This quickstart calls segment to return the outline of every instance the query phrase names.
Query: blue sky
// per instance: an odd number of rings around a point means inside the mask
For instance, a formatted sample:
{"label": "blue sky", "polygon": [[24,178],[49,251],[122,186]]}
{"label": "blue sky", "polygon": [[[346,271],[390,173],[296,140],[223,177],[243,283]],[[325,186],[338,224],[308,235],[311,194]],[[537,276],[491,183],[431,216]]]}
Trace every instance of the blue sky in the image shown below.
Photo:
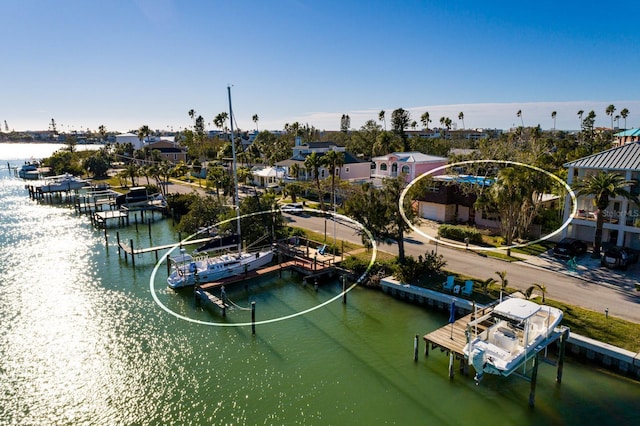
{"label": "blue sky", "polygon": [[640,34],[635,23],[640,4],[629,0],[607,3],[588,0],[580,2],[539,0],[534,2],[450,0],[446,1],[222,0],[4,0],[0,9],[0,122],[15,130],[46,129],[52,117],[66,131],[106,126],[109,131],[124,131],[148,125],[153,129],[182,128],[192,125],[187,111],[194,108],[209,124],[218,113],[228,110],[226,85],[231,84],[236,123],[243,129],[256,128],[250,117],[258,113],[260,129],[282,129],[285,123],[299,122],[328,130],[338,129],[341,114],[350,114],[352,128],[359,128],[368,119],[377,119],[379,110],[408,109],[417,122],[426,110],[436,126],[444,115],[459,125],[458,112],[464,112],[466,127],[508,128],[522,123],[515,113],[521,109],[524,125],[552,129],[551,111],[557,111],[557,129],[576,129],[579,125],[577,110],[596,111],[596,125],[610,126],[610,118],[604,114],[607,105],[630,109],[626,127],[640,127]]}

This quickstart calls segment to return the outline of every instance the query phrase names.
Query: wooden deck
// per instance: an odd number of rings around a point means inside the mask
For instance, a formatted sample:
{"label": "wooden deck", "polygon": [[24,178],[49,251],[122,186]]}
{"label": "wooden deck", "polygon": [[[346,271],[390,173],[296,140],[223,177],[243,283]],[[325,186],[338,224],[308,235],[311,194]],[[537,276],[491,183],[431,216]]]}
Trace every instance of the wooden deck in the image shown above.
{"label": "wooden deck", "polygon": [[[464,357],[464,347],[467,343],[466,331],[468,325],[476,316],[472,313],[457,320],[452,324],[448,324],[428,334],[423,337],[427,346],[427,354],[430,345],[433,347],[437,346],[447,351],[451,351],[459,357]],[[488,328],[488,324],[480,324],[478,327],[478,333],[480,333]],[[479,317],[485,314],[484,310],[479,310],[477,314]]]}

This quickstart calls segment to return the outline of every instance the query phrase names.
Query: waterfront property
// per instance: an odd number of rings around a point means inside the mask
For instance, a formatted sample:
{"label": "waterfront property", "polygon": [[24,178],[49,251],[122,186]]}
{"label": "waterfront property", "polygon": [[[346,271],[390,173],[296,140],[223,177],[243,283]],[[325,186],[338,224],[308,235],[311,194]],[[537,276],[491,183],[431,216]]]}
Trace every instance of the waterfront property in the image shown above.
{"label": "waterfront property", "polygon": [[[568,170],[567,184],[572,185],[578,180],[603,171],[619,173],[625,179],[640,182],[640,142],[635,141],[626,143],[620,146],[566,163]],[[604,218],[602,241],[613,245],[635,249],[640,249],[640,206],[625,198],[621,197],[610,200],[608,209],[603,212]],[[596,226],[593,196],[580,196],[577,201],[577,214],[571,218],[571,200],[567,197],[564,212],[564,220],[572,219],[563,235],[581,240],[592,241]],[[640,196],[640,184],[631,186],[628,190],[636,196]]]}

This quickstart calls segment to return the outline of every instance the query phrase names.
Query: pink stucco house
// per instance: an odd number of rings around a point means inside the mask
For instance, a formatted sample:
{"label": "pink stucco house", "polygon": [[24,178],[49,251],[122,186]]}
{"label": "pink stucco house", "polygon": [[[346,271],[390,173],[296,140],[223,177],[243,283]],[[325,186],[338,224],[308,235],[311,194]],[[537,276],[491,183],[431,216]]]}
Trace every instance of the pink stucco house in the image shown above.
{"label": "pink stucco house", "polygon": [[[371,178],[375,180],[381,180],[385,178],[393,178],[404,173],[407,183],[411,181],[422,174],[433,169],[447,164],[447,158],[428,155],[418,152],[394,152],[389,154],[372,158],[371,173]],[[441,170],[435,174],[442,174],[447,170]]]}

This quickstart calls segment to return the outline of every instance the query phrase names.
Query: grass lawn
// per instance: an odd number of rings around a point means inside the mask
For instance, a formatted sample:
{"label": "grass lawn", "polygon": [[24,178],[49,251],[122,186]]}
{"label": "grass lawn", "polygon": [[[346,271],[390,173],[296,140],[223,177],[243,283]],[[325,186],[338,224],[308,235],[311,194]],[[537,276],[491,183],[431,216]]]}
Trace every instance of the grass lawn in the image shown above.
{"label": "grass lawn", "polygon": [[[640,324],[631,322],[610,316],[607,318],[605,314],[593,311],[549,299],[545,299],[545,304],[559,308],[565,313],[561,324],[569,327],[574,333],[600,341],[634,352],[640,352]],[[542,303],[539,298],[535,298],[534,301]]]}

